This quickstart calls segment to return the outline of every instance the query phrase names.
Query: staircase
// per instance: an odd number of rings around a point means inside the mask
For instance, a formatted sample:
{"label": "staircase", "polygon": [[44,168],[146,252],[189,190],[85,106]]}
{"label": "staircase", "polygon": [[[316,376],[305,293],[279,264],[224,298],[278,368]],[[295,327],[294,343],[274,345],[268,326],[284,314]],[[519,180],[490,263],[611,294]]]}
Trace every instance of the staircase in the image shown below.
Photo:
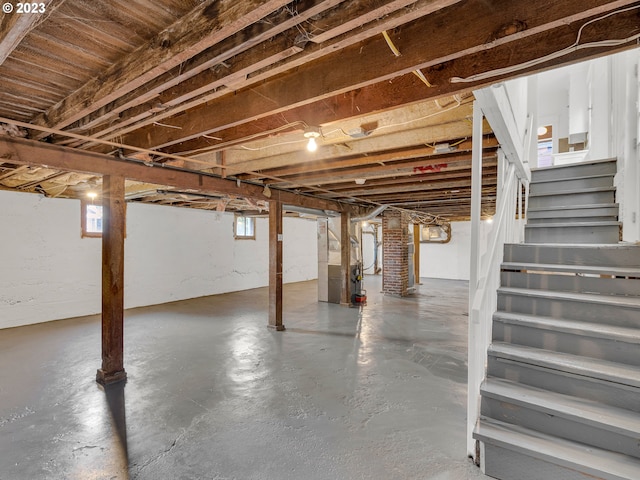
{"label": "staircase", "polygon": [[617,220],[618,214],[618,206],[615,202],[615,189],[613,179],[616,173],[616,161],[615,159],[553,167],[543,168],[532,171],[527,218],[527,224],[525,228],[525,243],[589,243],[602,244],[617,243],[620,238],[620,224]]}
{"label": "staircase", "polygon": [[617,205],[613,202],[614,189],[609,184],[615,170],[615,161],[600,161],[581,165],[541,169],[533,172],[525,244],[505,245],[497,307],[493,320],[493,341],[488,351],[487,376],[481,388],[481,418],[473,437],[481,442],[481,458],[485,474],[503,480],[533,480],[640,479],[640,246],[618,243]]}

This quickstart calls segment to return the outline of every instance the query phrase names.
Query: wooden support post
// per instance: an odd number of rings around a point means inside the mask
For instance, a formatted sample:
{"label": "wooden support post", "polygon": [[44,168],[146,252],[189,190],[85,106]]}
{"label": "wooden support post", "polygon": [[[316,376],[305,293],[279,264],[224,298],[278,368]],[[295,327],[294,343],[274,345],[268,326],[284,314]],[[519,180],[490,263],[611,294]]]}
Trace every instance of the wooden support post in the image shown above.
{"label": "wooden support post", "polygon": [[281,201],[269,201],[269,320],[268,327],[280,331],[285,330],[282,318],[283,296],[283,280],[282,276],[283,264],[283,205]]}
{"label": "wooden support post", "polygon": [[414,255],[414,274],[415,284],[420,286],[420,235],[421,225],[414,224],[413,229]]}
{"label": "wooden support post", "polygon": [[350,279],[351,261],[350,255],[351,247],[350,231],[351,217],[350,212],[341,212],[341,286],[340,305],[347,306],[351,305]]}
{"label": "wooden support post", "polygon": [[123,364],[124,279],[125,194],[125,177],[108,175],[103,177],[103,190],[102,195],[103,213],[102,256],[102,368],[97,371],[96,379],[98,383],[105,385],[126,380],[126,374]]}

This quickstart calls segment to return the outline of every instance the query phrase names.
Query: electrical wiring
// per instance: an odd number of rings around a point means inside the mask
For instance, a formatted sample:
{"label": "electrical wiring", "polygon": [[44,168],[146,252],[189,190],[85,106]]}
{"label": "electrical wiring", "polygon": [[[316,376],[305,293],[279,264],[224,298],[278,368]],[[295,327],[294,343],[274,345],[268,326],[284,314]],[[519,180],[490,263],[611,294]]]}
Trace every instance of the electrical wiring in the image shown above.
{"label": "electrical wiring", "polygon": [[[424,120],[430,118],[434,117],[455,109],[462,105],[462,100],[458,94],[454,94],[453,97],[455,101],[455,105],[446,108],[440,107],[440,110],[414,119],[408,120],[404,122],[396,123],[380,126],[375,128],[375,132],[385,129],[399,127]],[[346,136],[350,135],[341,128],[337,128],[327,132],[323,132],[322,136],[327,137],[334,133],[339,132]]]}
{"label": "electrical wiring", "polygon": [[[382,34],[386,42],[393,54],[397,57],[401,56],[399,49],[395,45],[391,39],[387,31],[385,29]],[[420,69],[413,70],[413,72],[427,87],[432,88],[433,86],[427,79]]]}
{"label": "electrical wiring", "polygon": [[457,93],[454,97],[456,101],[455,105],[447,108],[444,108],[436,112],[431,113],[418,118],[394,124],[384,125],[375,129],[378,131],[383,129],[397,127],[406,125],[437,116],[442,114],[456,109],[462,105],[462,101]]}
{"label": "electrical wiring", "polygon": [[178,129],[182,130],[182,127],[165,124],[155,121],[154,120],[153,124],[159,126],[176,129]]}
{"label": "electrical wiring", "polygon": [[243,150],[252,151],[260,151],[283,145],[302,143],[306,143],[308,139],[304,138],[306,139],[291,141],[283,142],[272,144],[266,145],[262,147],[254,148],[248,147],[244,145],[240,145],[238,148]]}
{"label": "electrical wiring", "polygon": [[453,77],[448,80],[452,83],[471,83],[505,75],[523,70],[569,54],[583,49],[603,47],[615,47],[636,40],[640,39],[640,33],[623,39],[606,40],[581,44],[579,43],[584,29],[589,25],[615,15],[640,8],[638,5],[615,11],[589,21],[583,24],[578,31],[576,41],[570,46],[542,57],[525,62],[520,64],[493,70],[464,78],[458,77]]}

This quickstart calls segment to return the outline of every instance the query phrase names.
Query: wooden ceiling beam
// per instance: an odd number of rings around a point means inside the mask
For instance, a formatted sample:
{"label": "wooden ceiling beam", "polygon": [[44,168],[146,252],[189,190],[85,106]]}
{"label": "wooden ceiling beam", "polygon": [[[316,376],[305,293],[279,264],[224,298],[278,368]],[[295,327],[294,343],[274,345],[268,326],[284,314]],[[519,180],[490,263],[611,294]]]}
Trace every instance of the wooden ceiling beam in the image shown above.
{"label": "wooden ceiling beam", "polygon": [[58,170],[103,175],[120,175],[131,180],[169,186],[204,193],[220,193],[245,198],[267,201],[276,199],[289,204],[312,208],[340,211],[348,206],[331,200],[274,189],[266,195],[262,186],[227,180],[201,173],[169,168],[147,166],[143,163],[117,159],[107,155],[59,146],[37,141],[5,136],[0,136],[0,159],[23,165],[36,165]]}
{"label": "wooden ceiling beam", "polygon": [[[371,164],[373,170],[364,171],[377,171],[377,166],[392,168],[413,167],[442,163],[442,160],[453,162],[466,158],[466,154],[462,156],[458,153],[450,154],[435,154],[432,147],[420,146],[407,149],[401,149],[388,152],[376,153],[369,153],[365,156],[361,156],[331,160],[269,170],[267,174],[279,177],[286,178],[293,175],[300,179],[311,179],[323,174],[319,172],[349,168],[363,167],[368,169]],[[483,149],[495,150],[498,145],[497,139],[491,134],[483,138]],[[469,150],[472,141],[464,141],[461,150]],[[250,178],[260,178],[258,173],[251,174]],[[405,161],[417,159],[409,164]]]}
{"label": "wooden ceiling beam", "polygon": [[[7,2],[3,5],[10,5],[15,8],[12,13],[4,12],[0,18],[0,66],[9,56],[21,42],[26,35],[37,25],[41,23],[54,11],[63,4],[65,0],[40,0],[36,5],[39,12],[31,13],[22,13],[17,11],[17,5],[13,2]],[[42,5],[43,12],[40,11]]]}
{"label": "wooden ceiling beam", "polygon": [[[424,158],[417,161],[403,162],[396,165],[373,165],[368,167],[326,172],[315,176],[299,176],[285,178],[286,183],[273,182],[274,187],[288,185],[288,189],[306,185],[323,185],[327,188],[336,188],[341,184],[353,182],[356,178],[363,178],[368,181],[380,178],[386,178],[396,176],[411,176],[415,178],[424,175],[430,175],[434,172],[448,172],[470,168],[471,155],[459,155],[454,157]],[[495,166],[497,155],[493,152],[486,152],[483,157],[483,168]]]}
{"label": "wooden ceiling beam", "polygon": [[[452,120],[444,123],[383,135],[375,135],[356,141],[326,145],[321,145],[316,153],[307,152],[303,145],[302,150],[242,162],[232,163],[227,155],[227,175],[236,175],[241,173],[272,169],[294,164],[306,164],[312,162],[319,162],[357,155],[367,155],[371,152],[381,152],[387,149],[403,148],[443,141],[453,138],[459,138],[470,133],[470,125],[464,120]],[[487,124],[484,132],[489,133],[490,129]]]}
{"label": "wooden ceiling beam", "polygon": [[128,126],[137,122],[144,126],[146,118],[153,117],[148,123],[161,120],[188,108],[194,104],[177,107],[194,98],[199,98],[203,103],[211,97],[201,98],[205,93],[214,92],[214,98],[229,90],[222,88],[245,79],[250,73],[260,70],[302,51],[307,39],[302,37],[297,25],[321,14],[325,10],[341,3],[341,0],[305,0],[297,3],[295,12],[285,8],[272,13],[263,21],[254,23],[150,81],[74,123],[71,128],[87,129],[107,121],[114,126],[94,128],[86,134],[100,138],[116,130],[120,135],[131,130]]}
{"label": "wooden ceiling beam", "polygon": [[[362,198],[374,195],[395,194],[399,195],[410,192],[426,192],[434,190],[451,189],[464,188],[470,186],[471,178],[463,178],[465,179],[452,181],[428,183],[428,179],[422,182],[413,182],[410,184],[401,186],[392,184],[376,188],[356,188],[351,190],[336,192],[329,197],[338,198],[351,196],[353,197]],[[494,174],[493,176],[483,176],[482,183],[483,186],[489,186],[497,184]]]}
{"label": "wooden ceiling beam", "polygon": [[[541,50],[556,52],[572,45],[583,20],[635,2],[629,1],[585,0],[581,2],[549,2],[544,9],[530,0],[514,0],[489,9],[485,0],[469,0],[452,9],[444,9],[405,25],[393,32],[392,40],[403,55],[394,56],[383,38],[378,36],[308,63],[304,67],[190,110],[189,114],[171,118],[172,129],[149,126],[125,137],[125,143],[153,148],[167,146],[295,107],[391,79],[414,70],[437,66],[446,70],[448,65],[456,59],[465,58],[465,68],[462,72],[452,72],[449,78],[457,76],[467,77],[479,73],[485,64],[473,62],[477,55],[488,52],[484,59],[492,58],[496,51],[507,52],[517,58],[519,63],[541,57]],[[602,21],[608,28],[597,35],[600,40],[628,33],[628,25],[618,26],[622,15],[616,15],[615,20],[607,19]],[[441,88],[426,89],[424,98],[433,98],[461,90],[461,84],[435,82],[426,74],[431,83]],[[552,59],[547,65],[563,64],[572,59],[586,57],[591,54],[580,49],[571,56]],[[499,58],[503,65],[513,64],[513,57]],[[602,47],[602,53],[616,49],[608,47]],[[474,85],[491,83],[484,80]],[[496,59],[488,65],[499,64]],[[514,41],[519,45],[513,49]],[[528,71],[540,70],[534,67]]]}
{"label": "wooden ceiling beam", "polygon": [[[430,200],[445,201],[451,198],[467,198],[470,202],[470,188],[461,187],[452,189],[460,192],[452,192],[446,189],[433,190],[425,192],[408,192],[401,194],[382,194],[368,197],[367,200],[374,202],[396,205],[401,203]],[[487,197],[495,195],[495,187],[491,186],[483,187],[482,197]]]}
{"label": "wooden ceiling beam", "polygon": [[90,113],[173,68],[209,47],[221,41],[287,4],[290,0],[247,0],[240,2],[233,0],[207,0],[150,41],[125,56],[110,67],[102,74],[88,82],[82,87],[49,109],[46,114],[34,118],[34,124],[53,128],[64,128]]}
{"label": "wooden ceiling beam", "polygon": [[[427,173],[409,174],[406,176],[399,176],[397,175],[367,179],[365,184],[355,188],[364,190],[384,186],[395,186],[411,184],[427,184],[435,187],[438,183],[447,180],[471,179],[471,170],[470,165],[445,170],[438,173]],[[329,190],[338,194],[344,191],[348,191],[354,189],[354,180],[353,179],[338,183],[329,183],[322,184],[323,188]],[[483,174],[496,176],[496,168],[483,165]],[[305,193],[305,188],[293,187]]]}
{"label": "wooden ceiling beam", "polygon": [[[303,128],[304,124],[315,125],[328,125],[332,128],[339,128],[341,124],[371,114],[390,111],[399,107],[411,104],[424,103],[427,87],[413,73],[395,78],[391,81],[372,85],[345,93],[336,95],[289,109],[284,113],[277,113],[226,128],[206,137],[199,136],[168,146],[162,150],[171,153],[179,153],[183,155],[194,155],[231,148],[240,144],[248,138],[266,138],[270,135]],[[464,94],[471,96],[470,92]]]}
{"label": "wooden ceiling beam", "polygon": [[[431,143],[429,136],[423,133],[441,125],[451,125],[455,122],[461,123],[467,128],[458,138],[463,138],[471,134],[471,124],[469,120],[473,112],[473,98],[469,97],[463,102],[456,101],[452,97],[446,108],[442,108],[434,102],[430,101],[409,105],[404,108],[386,112],[386,117],[364,116],[359,119],[351,119],[325,126],[311,123],[319,128],[318,149],[312,158],[322,158],[323,151],[336,146],[344,146],[348,141],[350,148],[366,145],[353,153],[355,155],[362,151],[383,151],[389,149],[388,143],[383,140],[394,135],[399,138],[398,148]],[[302,124],[299,131],[271,138],[265,138],[252,142],[251,149],[236,148],[227,150],[227,160],[229,165],[245,165],[256,160],[266,160],[272,157],[281,157],[288,154],[299,154],[301,150],[306,151],[306,138],[302,135],[306,125]],[[354,139],[345,131],[363,124],[369,124],[366,136]],[[456,138],[453,134],[445,138]],[[453,133],[459,133],[459,128]]]}
{"label": "wooden ceiling beam", "polygon": [[[76,127],[89,126],[110,119],[112,124],[114,114],[120,114],[116,123],[108,128],[96,129],[86,134],[100,138],[113,132],[121,136],[142,126],[157,122],[203,103],[211,101],[229,92],[228,86],[235,89],[249,86],[334,51],[364,40],[387,28],[392,28],[418,17],[459,2],[459,0],[379,0],[364,3],[359,0],[337,1],[304,0],[297,3],[295,14],[272,20],[251,25],[237,35],[238,39],[228,39],[204,52],[177,68],[158,77],[135,91],[92,114],[74,125]],[[295,56],[310,39],[315,42],[319,37],[324,39],[322,45],[311,45]],[[225,68],[214,72],[208,69],[222,62]],[[259,45],[255,44],[268,38],[267,34],[273,38]],[[243,50],[233,43],[243,42]],[[410,3],[412,8],[398,10]],[[143,103],[153,98],[153,105]],[[327,13],[318,14],[321,9]],[[157,105],[163,108],[158,112]]]}

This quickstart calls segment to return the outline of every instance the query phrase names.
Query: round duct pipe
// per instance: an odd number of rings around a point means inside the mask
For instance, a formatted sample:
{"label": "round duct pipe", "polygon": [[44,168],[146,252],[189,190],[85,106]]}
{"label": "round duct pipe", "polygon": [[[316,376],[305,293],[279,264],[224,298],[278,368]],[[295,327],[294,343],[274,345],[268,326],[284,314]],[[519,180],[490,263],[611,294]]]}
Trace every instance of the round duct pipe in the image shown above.
{"label": "round duct pipe", "polygon": [[351,218],[351,222],[355,223],[358,222],[370,220],[376,217],[385,210],[388,206],[389,205],[381,205],[364,215],[359,217],[355,217]]}

